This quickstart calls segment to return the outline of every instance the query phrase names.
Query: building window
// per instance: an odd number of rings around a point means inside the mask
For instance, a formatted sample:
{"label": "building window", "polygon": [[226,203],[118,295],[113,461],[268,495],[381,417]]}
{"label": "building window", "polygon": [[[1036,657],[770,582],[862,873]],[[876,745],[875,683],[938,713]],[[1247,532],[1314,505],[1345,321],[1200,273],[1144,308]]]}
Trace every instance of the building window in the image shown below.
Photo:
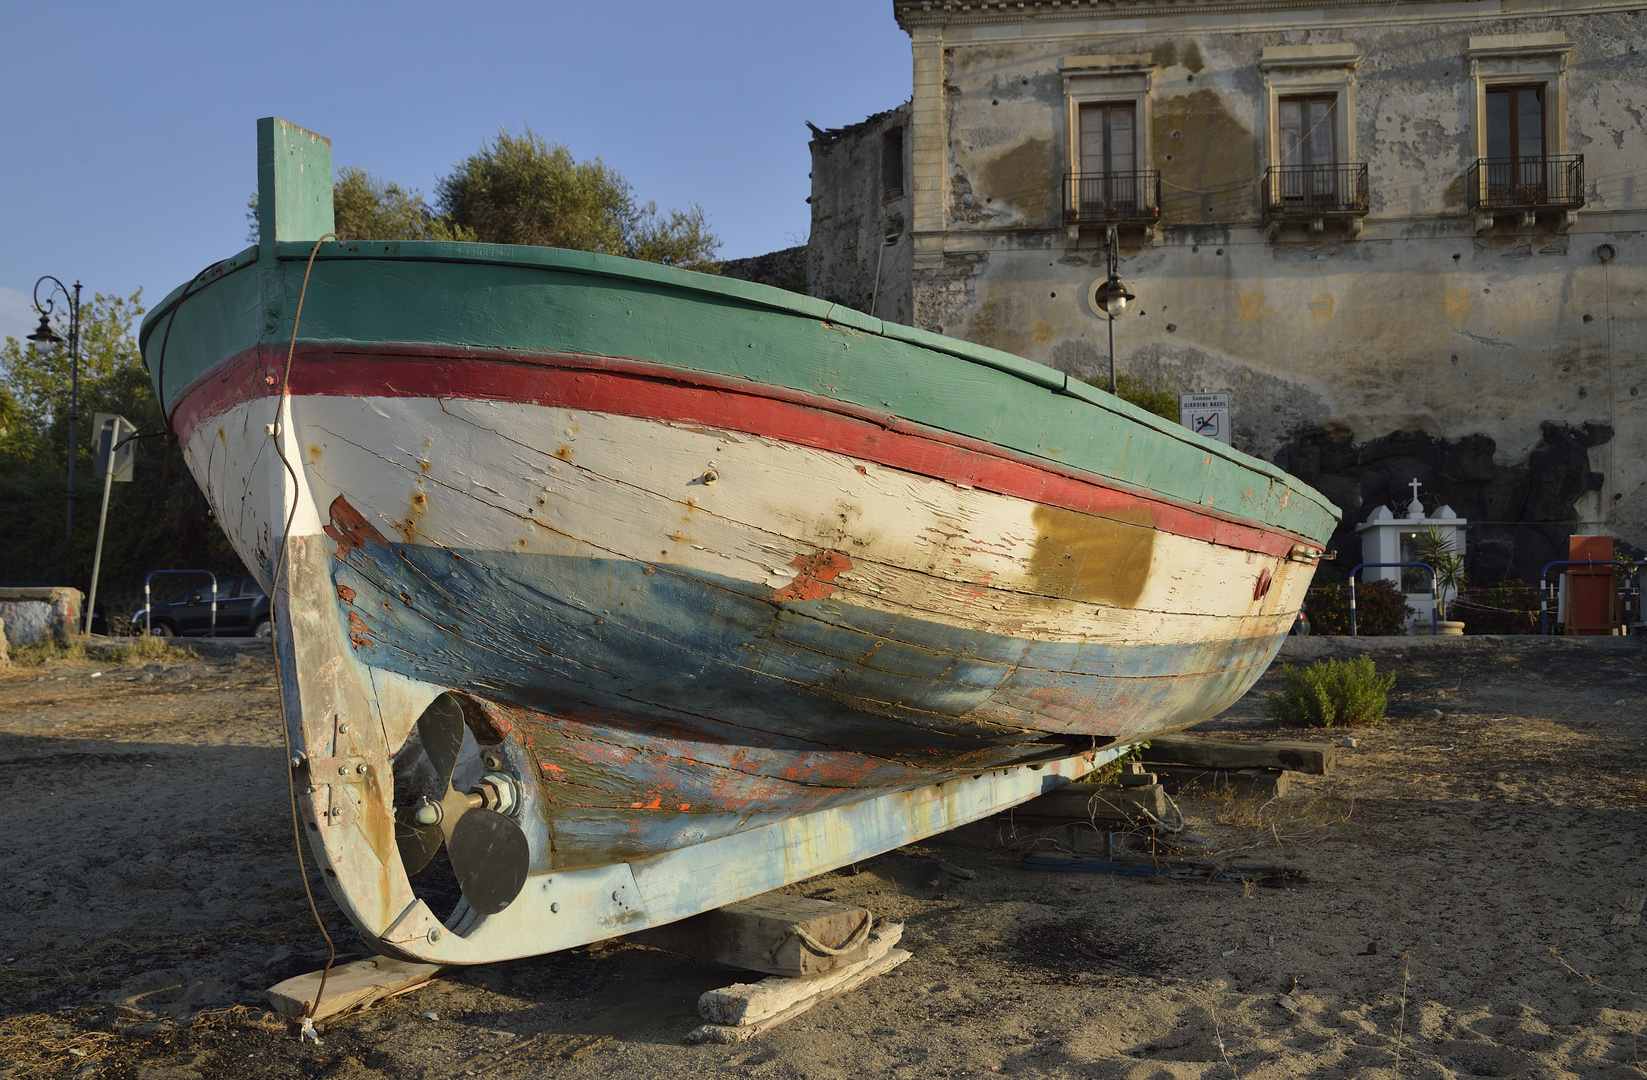
{"label": "building window", "polygon": [[902,196],[904,192],[904,129],[898,126],[883,133],[881,167],[884,197],[889,199]]}
{"label": "building window", "polygon": [[1075,193],[1082,218],[1135,214],[1140,201],[1139,176],[1136,167],[1135,105],[1130,102],[1120,103],[1085,103],[1079,109],[1080,180]]}
{"label": "building window", "polygon": [[1570,227],[1575,211],[1584,204],[1583,155],[1566,154],[1566,70],[1570,45],[1561,31],[1529,34],[1472,36],[1467,54],[1474,101],[1473,161],[1465,177],[1468,206],[1479,231],[1492,227],[1496,213],[1519,217],[1523,224],[1530,224],[1538,215],[1549,213],[1561,217],[1563,227]]}
{"label": "building window", "polygon": [[1068,164],[1064,179],[1063,220],[1075,236],[1083,223],[1137,225],[1149,229],[1159,217],[1159,172],[1143,167],[1150,161],[1148,143],[1149,91],[1155,65],[1145,57],[1083,56],[1064,58],[1063,71],[1068,117]]}
{"label": "building window", "polygon": [[1485,94],[1485,118],[1486,158],[1482,167],[1486,201],[1491,205],[1540,206],[1549,200],[1553,178],[1560,187],[1560,169],[1551,171],[1545,150],[1545,130],[1544,85],[1488,88]]}
{"label": "building window", "polygon": [[1317,166],[1336,164],[1338,160],[1336,148],[1336,94],[1284,97],[1279,100],[1278,110],[1282,165]]}
{"label": "building window", "polygon": [[1323,231],[1329,221],[1340,222],[1350,236],[1357,234],[1370,203],[1367,165],[1355,160],[1354,75],[1360,56],[1354,44],[1266,46],[1260,64],[1267,92],[1266,167],[1263,189],[1264,212],[1273,239],[1289,224],[1305,225],[1311,233]]}

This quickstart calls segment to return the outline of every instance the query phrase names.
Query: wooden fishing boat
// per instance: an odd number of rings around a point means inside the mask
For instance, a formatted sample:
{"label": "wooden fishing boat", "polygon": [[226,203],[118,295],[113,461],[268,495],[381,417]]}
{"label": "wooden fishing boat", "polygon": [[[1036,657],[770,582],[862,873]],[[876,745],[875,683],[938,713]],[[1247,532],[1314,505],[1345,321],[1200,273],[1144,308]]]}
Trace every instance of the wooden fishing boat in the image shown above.
{"label": "wooden fishing boat", "polygon": [[[1185,431],[1038,364],[771,288],[587,253],[475,244],[318,242],[331,228],[330,143],[268,119],[260,123],[260,243],[177,288],[145,320],[140,339],[158,396],[221,526],[275,601],[275,641],[301,813],[332,894],[376,950],[435,963],[475,963],[559,949],[682,918],[979,818],[1081,775],[1151,733],[1192,724],[1227,707],[1264,671],[1290,627],[1338,513],[1324,498],[1267,464]],[[423,882],[449,865],[464,894],[454,911],[435,911]]]}

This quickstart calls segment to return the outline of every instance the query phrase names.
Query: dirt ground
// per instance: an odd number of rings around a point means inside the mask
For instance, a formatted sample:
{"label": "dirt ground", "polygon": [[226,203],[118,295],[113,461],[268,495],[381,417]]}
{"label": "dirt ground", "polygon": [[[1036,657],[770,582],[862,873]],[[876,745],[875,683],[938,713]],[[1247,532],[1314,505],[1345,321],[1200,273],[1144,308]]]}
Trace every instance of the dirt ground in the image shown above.
{"label": "dirt ground", "polygon": [[[1182,800],[1189,830],[1214,849],[1298,864],[1309,881],[1281,888],[1023,870],[1011,852],[960,846],[942,836],[790,887],[796,893],[861,904],[905,924],[908,964],[755,1040],[736,1046],[683,1046],[700,992],[739,980],[734,972],[623,942],[457,973],[401,998],[323,1026],[323,1045],[301,1043],[264,1011],[263,989],[325,961],[294,867],[272,669],[262,651],[130,668],[67,661],[0,671],[0,803],[7,825],[0,953],[0,1077],[214,1078],[535,1076],[604,1077],[906,1078],[1006,1074],[1055,1077],[1640,1077],[1647,1040],[1647,927],[1612,924],[1627,890],[1647,888],[1647,652],[1630,640],[1386,639],[1373,654],[1398,679],[1386,723],[1358,731],[1337,772],[1273,803],[1214,796]],[[1245,700],[1201,729],[1243,738],[1275,737],[1261,705],[1274,671]],[[1335,638],[1289,641],[1291,659],[1367,646]],[[341,953],[365,952],[317,888]],[[976,872],[970,881],[942,869],[945,862]]]}

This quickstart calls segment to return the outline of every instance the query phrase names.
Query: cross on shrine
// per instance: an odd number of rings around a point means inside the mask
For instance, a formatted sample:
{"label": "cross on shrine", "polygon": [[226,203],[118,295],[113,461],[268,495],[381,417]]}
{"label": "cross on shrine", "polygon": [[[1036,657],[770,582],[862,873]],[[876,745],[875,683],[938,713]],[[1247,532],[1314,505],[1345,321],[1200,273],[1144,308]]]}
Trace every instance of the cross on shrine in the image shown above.
{"label": "cross on shrine", "polygon": [[1418,490],[1422,485],[1415,477],[1408,485],[1413,491],[1413,501],[1418,501],[1419,499]]}

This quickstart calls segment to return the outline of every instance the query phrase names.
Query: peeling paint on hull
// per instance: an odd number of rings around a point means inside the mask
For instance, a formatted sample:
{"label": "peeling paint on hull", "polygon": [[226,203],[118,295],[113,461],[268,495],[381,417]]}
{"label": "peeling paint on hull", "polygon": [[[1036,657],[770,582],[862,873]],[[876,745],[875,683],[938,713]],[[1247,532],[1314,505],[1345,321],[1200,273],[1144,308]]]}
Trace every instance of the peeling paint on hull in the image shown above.
{"label": "peeling paint on hull", "polygon": [[[204,323],[173,338],[198,365],[191,378],[162,387],[190,464],[236,548],[272,590],[292,741],[312,760],[362,762],[347,781],[310,775],[302,810],[334,895],[376,948],[439,962],[477,962],[553,949],[681,917],[970,820],[1081,774],[1131,740],[1213,715],[1241,695],[1273,657],[1314,571],[1308,553],[1331,522],[1282,478],[1147,424],[1120,439],[1130,484],[990,440],[991,429],[1068,401],[1024,371],[999,419],[934,426],[799,376],[768,382],[670,366],[663,358],[404,345],[304,345],[282,398],[270,348],[214,344]],[[395,850],[393,809],[433,793],[414,724],[441,693],[459,695],[469,728],[453,781],[460,789],[494,768],[519,778],[531,876],[518,904],[483,918],[462,906],[442,923],[417,896]],[[364,337],[329,281],[316,320],[355,343]],[[278,411],[286,469],[265,430]],[[1152,463],[1137,443],[1153,440],[1173,454]],[[1092,424],[1135,423],[1088,406]],[[837,337],[838,328],[812,322],[793,331]],[[450,303],[493,303],[487,295],[453,292]],[[174,299],[159,317],[184,318]]]}

